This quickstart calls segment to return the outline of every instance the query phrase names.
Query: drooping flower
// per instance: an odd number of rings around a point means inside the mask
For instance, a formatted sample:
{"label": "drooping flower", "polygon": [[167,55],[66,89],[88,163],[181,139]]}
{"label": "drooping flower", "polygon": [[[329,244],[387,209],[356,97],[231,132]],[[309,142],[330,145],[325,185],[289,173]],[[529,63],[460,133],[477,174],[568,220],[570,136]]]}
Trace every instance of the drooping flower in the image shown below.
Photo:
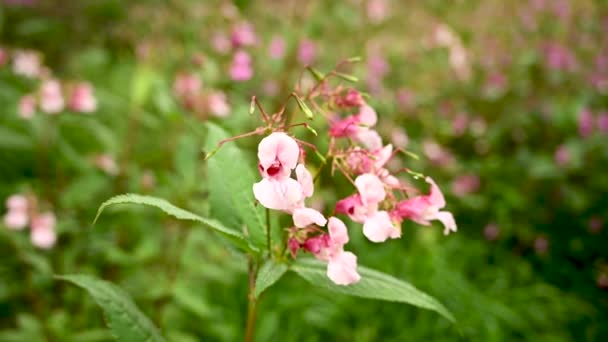
{"label": "drooping flower", "polygon": [[228,103],[227,98],[225,93],[220,91],[215,91],[207,94],[207,105],[209,112],[213,115],[217,117],[224,118],[230,115],[231,108]]}
{"label": "drooping flower", "polygon": [[269,209],[284,211],[290,213],[294,211],[304,199],[301,185],[294,179],[287,177],[278,179],[272,178],[263,178],[260,182],[253,184],[253,190],[255,198],[265,207]]}
{"label": "drooping flower", "polygon": [[426,177],[425,181],[431,185],[429,195],[421,195],[399,202],[394,212],[395,215],[402,218],[411,220],[422,225],[430,225],[430,221],[435,220],[439,220],[444,226],[444,234],[448,234],[457,230],[457,226],[453,216],[450,212],[440,210],[446,206],[446,203],[443,194],[434,181],[430,177]]}
{"label": "drooping flower", "polygon": [[300,149],[296,141],[285,133],[281,132],[274,132],[263,139],[258,146],[258,150],[259,168],[260,172],[264,178],[282,178],[289,177],[292,170],[296,167],[300,153]]}
{"label": "drooping flower", "polygon": [[395,239],[401,237],[401,230],[396,227],[396,223],[392,221],[388,211],[378,211],[366,218],[363,227],[363,233],[370,241],[378,243],[386,241],[389,238]]}
{"label": "drooping flower", "polygon": [[257,41],[257,37],[253,27],[250,23],[246,22],[242,22],[237,24],[233,26],[231,36],[231,41],[234,47],[237,48],[255,45]]}
{"label": "drooping flower", "polygon": [[56,114],[60,112],[64,109],[65,103],[62,93],[61,87],[60,83],[56,80],[51,79],[43,81],[40,88],[40,107],[42,111],[48,114]]}
{"label": "drooping flower", "polygon": [[364,205],[376,205],[383,201],[386,197],[386,193],[383,182],[374,174],[367,173],[359,176],[355,179],[355,185],[360,195],[361,201]]}
{"label": "drooping flower", "polygon": [[6,203],[7,212],[4,217],[3,221],[7,228],[18,230],[24,229],[27,225],[29,220],[28,213],[28,202],[27,198],[23,195],[18,194],[14,194],[7,198]]}
{"label": "drooping flower", "polygon": [[40,248],[47,249],[51,248],[55,245],[57,237],[55,230],[56,219],[53,213],[49,212],[37,215],[32,218],[31,227],[31,238],[32,244]]}
{"label": "drooping flower", "polygon": [[42,68],[41,60],[39,55],[35,52],[31,51],[16,51],[13,57],[13,72],[16,74],[31,78],[35,78],[39,76],[41,72]]}
{"label": "drooping flower", "polygon": [[334,120],[330,122],[330,128],[329,132],[330,136],[338,138],[343,137],[348,137],[361,144],[368,150],[373,151],[382,147],[382,140],[378,133],[369,127],[375,126],[377,119],[377,115],[374,109],[368,105],[364,105],[359,108],[359,112],[357,114],[349,116],[343,119]]}
{"label": "drooping flower", "polygon": [[77,112],[86,113],[90,113],[94,112],[97,108],[97,100],[94,94],[93,88],[91,84],[87,82],[81,82],[74,87],[71,94],[68,105],[71,110]]}

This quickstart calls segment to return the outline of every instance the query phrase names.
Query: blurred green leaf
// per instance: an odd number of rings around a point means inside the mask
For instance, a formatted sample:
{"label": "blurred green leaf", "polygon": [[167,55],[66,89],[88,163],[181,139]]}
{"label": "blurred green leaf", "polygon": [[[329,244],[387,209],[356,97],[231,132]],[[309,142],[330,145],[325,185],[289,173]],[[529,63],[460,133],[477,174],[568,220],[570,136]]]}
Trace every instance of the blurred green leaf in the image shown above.
{"label": "blurred green leaf", "polygon": [[6,127],[0,126],[0,147],[10,149],[27,149],[32,147],[33,140],[29,137],[20,133],[14,131]]}
{"label": "blurred green leaf", "polygon": [[345,286],[336,285],[327,277],[326,272],[327,265],[317,260],[302,258],[297,261],[290,269],[312,284],[334,292],[364,298],[405,303],[435,311],[452,322],[456,322],[454,316],[440,303],[436,299],[417,289],[412,285],[404,281],[374,270],[359,266],[358,271],[361,276],[361,280],[357,283],[351,285]]}
{"label": "blurred green leaf", "polygon": [[310,109],[305,103],[305,102],[300,99],[295,93],[293,93],[293,97],[295,98],[297,103],[299,107],[306,116],[309,119],[313,119],[314,116],[312,111]]}
{"label": "blurred green leaf", "polygon": [[58,279],[70,282],[88,291],[93,298],[104,311],[107,323],[112,332],[112,334],[117,341],[123,341],[127,342],[136,341],[165,341],[158,330],[150,320],[140,311],[127,293],[112,283],[86,275],[66,275],[57,277]]}
{"label": "blurred green leaf", "polygon": [[268,288],[274,284],[285,274],[288,269],[287,265],[283,263],[280,263],[274,260],[269,260],[259,269],[255,285],[255,296],[258,297]]}
{"label": "blurred green leaf", "polygon": [[217,232],[245,250],[251,251],[255,250],[247,242],[242,234],[234,230],[228,228],[218,221],[204,218],[185,210],[175,206],[163,199],[148,196],[133,194],[122,194],[114,197],[104,202],[99,208],[94,221],[95,222],[106,207],[115,204],[140,204],[155,207],[176,218],[182,220],[187,220],[199,222],[205,226]]}
{"label": "blurred green leaf", "polygon": [[[229,226],[239,226],[246,224],[248,234],[252,244],[263,249],[266,245],[266,233],[265,212],[263,207],[257,206],[253,194],[252,187],[256,180],[256,167],[249,163],[244,153],[236,146],[233,141],[222,146],[207,162],[209,195],[211,215]],[[208,133],[205,147],[207,151],[214,149],[220,141],[230,137],[228,133],[220,127],[211,123],[207,123]]]}

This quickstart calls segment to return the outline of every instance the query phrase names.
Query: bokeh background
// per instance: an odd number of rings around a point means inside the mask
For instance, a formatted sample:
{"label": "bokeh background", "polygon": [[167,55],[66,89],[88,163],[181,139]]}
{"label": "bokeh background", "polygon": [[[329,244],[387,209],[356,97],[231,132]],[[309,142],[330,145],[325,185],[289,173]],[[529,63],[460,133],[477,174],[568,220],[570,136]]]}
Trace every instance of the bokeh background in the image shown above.
{"label": "bokeh background", "polygon": [[[266,294],[259,309],[258,341],[603,341],[608,340],[608,53],[608,3],[598,0],[503,0],[419,1],[363,0],[333,1],[53,0],[1,0],[0,5],[0,201],[18,193],[35,200],[40,212],[54,213],[57,242],[48,249],[32,244],[29,230],[15,231],[0,223],[0,341],[109,341],[100,311],[82,290],[53,280],[53,274],[88,273],[115,282],[128,292],[171,341],[241,340],[246,307],[246,272],[244,258],[230,250],[222,240],[200,227],[176,221],[153,210],[130,207],[109,211],[94,227],[91,222],[100,203],[115,194],[134,192],[158,196],[200,214],[208,212],[203,145],[206,120],[215,121],[237,135],[259,124],[248,112],[250,95],[256,95],[266,107],[276,109],[289,94],[307,64],[326,71],[345,58],[361,55],[363,61],[350,70],[380,116],[379,129],[387,141],[420,155],[420,160],[406,159],[392,163],[391,168],[409,167],[432,176],[444,190],[460,232],[444,238],[440,228],[403,223],[403,238],[377,246],[364,239],[358,228],[351,230],[351,250],[356,251],[360,262],[407,280],[442,301],[458,319],[456,327],[434,313],[402,305],[349,298],[311,288],[299,278],[288,275]],[[315,197],[320,205],[336,203],[332,179],[322,178]],[[53,114],[53,100],[43,108],[44,97],[56,95],[58,87],[44,83],[56,79],[66,107]],[[238,142],[254,153],[257,138]]]}

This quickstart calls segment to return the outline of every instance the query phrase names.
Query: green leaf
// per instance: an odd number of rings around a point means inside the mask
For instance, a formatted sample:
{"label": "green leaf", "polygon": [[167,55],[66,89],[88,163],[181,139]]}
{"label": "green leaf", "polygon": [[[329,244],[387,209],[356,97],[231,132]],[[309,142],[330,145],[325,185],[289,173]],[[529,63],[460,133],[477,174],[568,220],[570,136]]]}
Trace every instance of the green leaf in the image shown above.
{"label": "green leaf", "polygon": [[109,282],[86,275],[66,275],[57,277],[58,279],[70,282],[88,291],[93,298],[104,311],[106,322],[116,340],[128,342],[135,341],[165,341],[158,330],[150,320],[142,313],[131,299],[129,295],[117,286]]}
{"label": "green leaf", "polygon": [[33,139],[30,137],[14,131],[6,127],[0,126],[0,147],[8,149],[28,149],[32,147]]}
{"label": "green leaf", "polygon": [[325,77],[325,75],[319,71],[309,66],[307,69],[313,76],[317,81],[320,81],[324,79]]}
{"label": "green leaf", "polygon": [[440,302],[406,282],[385,274],[362,266],[358,266],[358,271],[361,276],[361,280],[357,283],[351,285],[345,286],[336,285],[327,277],[326,272],[327,265],[317,260],[302,258],[292,265],[290,269],[312,284],[334,292],[364,298],[405,303],[419,307],[435,311],[443,316],[452,322],[455,322],[455,318]]}
{"label": "green leaf", "polygon": [[220,222],[215,220],[204,218],[195,214],[175,206],[167,201],[156,197],[133,194],[123,194],[111,198],[103,203],[99,208],[94,221],[95,223],[103,210],[108,206],[118,204],[140,204],[155,207],[172,216],[178,219],[183,220],[195,221],[201,223],[205,226],[219,233],[234,243],[239,247],[247,251],[256,251],[255,247],[249,245],[244,236],[239,232],[226,227]]}
{"label": "green leaf", "polygon": [[258,297],[268,288],[278,281],[286,272],[288,269],[287,265],[283,263],[280,263],[274,260],[269,260],[259,269],[255,285],[255,296]]}
{"label": "green leaf", "polygon": [[[240,227],[246,225],[249,238],[254,246],[264,249],[266,245],[266,225],[264,208],[256,204],[252,189],[253,184],[259,180],[256,166],[232,141],[225,144],[207,161],[209,196],[211,215],[221,221],[228,226]],[[207,123],[208,131],[205,150],[213,150],[219,141],[231,137],[228,133],[220,127],[211,123]]]}

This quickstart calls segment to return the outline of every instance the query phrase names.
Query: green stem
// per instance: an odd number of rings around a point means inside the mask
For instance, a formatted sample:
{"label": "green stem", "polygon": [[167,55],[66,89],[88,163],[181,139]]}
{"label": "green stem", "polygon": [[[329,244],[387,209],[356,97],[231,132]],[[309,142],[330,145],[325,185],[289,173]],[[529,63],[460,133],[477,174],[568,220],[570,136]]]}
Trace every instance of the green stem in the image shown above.
{"label": "green stem", "polygon": [[266,208],[266,229],[267,245],[268,249],[269,257],[272,256],[272,247],[271,243],[270,226],[270,212],[268,208]]}
{"label": "green stem", "polygon": [[254,262],[252,256],[248,256],[248,273],[249,277],[248,306],[247,319],[245,331],[245,342],[252,342],[254,338],[255,326],[257,315],[257,302],[255,296],[255,267]]}

